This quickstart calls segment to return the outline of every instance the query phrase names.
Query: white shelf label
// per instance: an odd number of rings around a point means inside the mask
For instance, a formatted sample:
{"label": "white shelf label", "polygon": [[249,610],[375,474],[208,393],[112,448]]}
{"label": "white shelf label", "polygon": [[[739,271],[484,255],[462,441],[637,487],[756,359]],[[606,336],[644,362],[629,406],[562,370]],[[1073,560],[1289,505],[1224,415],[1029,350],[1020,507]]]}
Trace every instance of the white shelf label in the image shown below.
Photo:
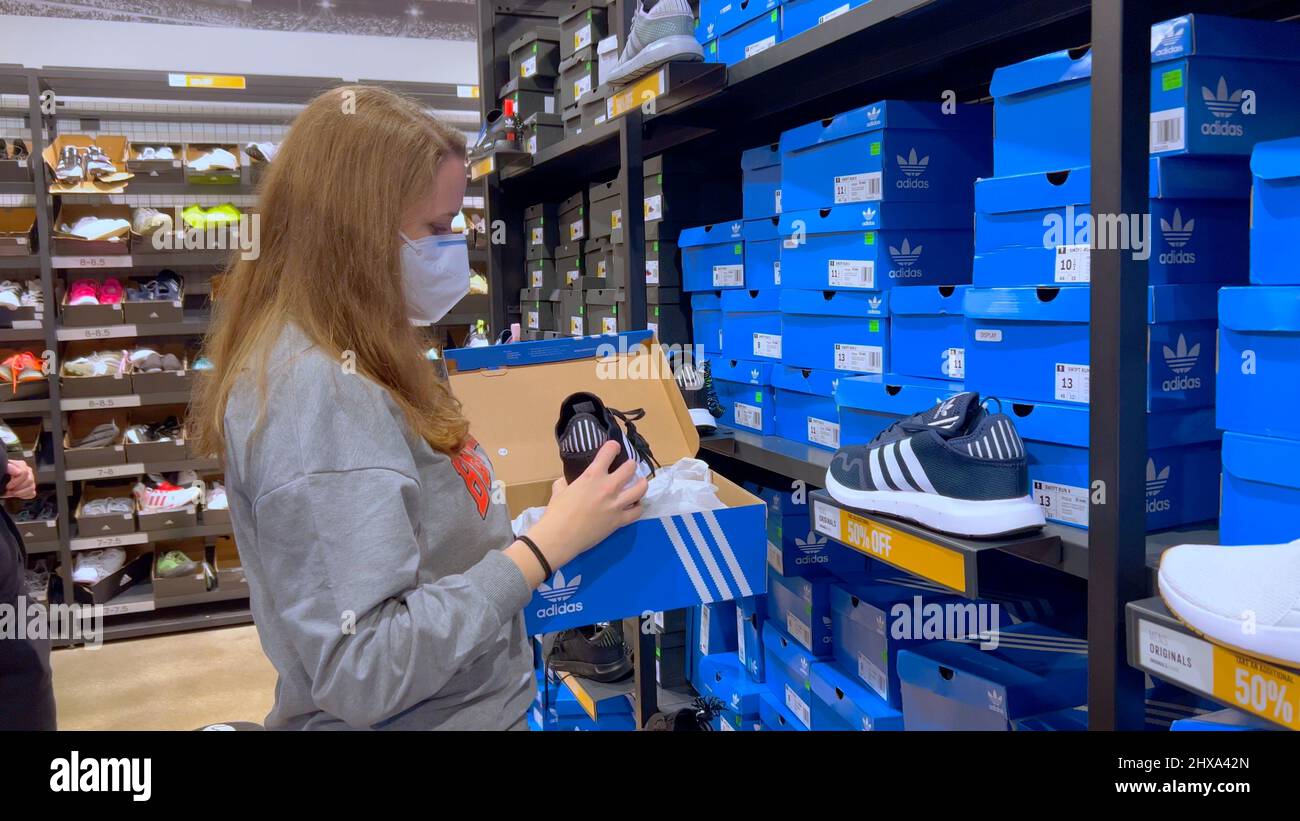
{"label": "white shelf label", "polygon": [[128,463],[122,464],[70,470],[66,470],[66,478],[71,481],[80,481],[142,475],[145,471],[143,463]]}
{"label": "white shelf label", "polygon": [[712,271],[712,279],[714,287],[731,287],[743,285],[744,269],[743,264],[734,264],[732,265],[714,265]]}
{"label": "white shelf label", "polygon": [[782,337],[779,335],[759,333],[753,333],[753,352],[755,356],[777,359],[781,358]]}
{"label": "white shelf label", "polygon": [[1035,480],[1032,488],[1034,500],[1042,507],[1044,516],[1048,519],[1086,527],[1088,523],[1088,494],[1085,488]]}
{"label": "white shelf label", "polygon": [[1001,329],[976,329],[975,334],[975,340],[980,342],[1001,343],[1003,336]]}
{"label": "white shelf label", "polygon": [[1090,282],[1090,248],[1088,244],[1059,245],[1056,249],[1054,264],[1054,282],[1062,284],[1083,283]]}
{"label": "white shelf label", "polygon": [[828,284],[833,287],[873,288],[875,284],[874,279],[874,262],[870,260],[837,260],[833,259],[828,261]]}
{"label": "white shelf label", "polygon": [[122,534],[99,537],[91,537],[72,539],[70,543],[70,550],[75,551],[147,543],[149,539],[148,533],[137,532],[135,533]]}
{"label": "white shelf label", "polygon": [[872,346],[838,343],[834,343],[834,369],[839,370],[846,370],[867,373],[883,373],[883,350],[881,346]]}
{"label": "white shelf label", "polygon": [[881,188],[882,178],[881,171],[851,175],[839,176],[834,177],[834,204],[839,204],[879,200],[881,196]]}
{"label": "white shelf label", "polygon": [[[747,662],[745,646],[745,632],[746,620],[742,609],[738,605],[736,609],[737,629],[737,653],[739,661],[743,669]],[[769,542],[769,551],[772,548]]]}
{"label": "white shelf label", "polygon": [[112,338],[135,337],[139,335],[137,326],[128,324],[119,325],[84,327],[70,327],[58,328],[57,337],[60,341],[91,340]]}
{"label": "white shelf label", "polygon": [[1056,400],[1080,403],[1089,403],[1089,365],[1062,363],[1056,363],[1055,368],[1055,390],[1054,395]]}
{"label": "white shelf label", "polygon": [[745,47],[744,51],[746,59],[764,51],[776,44],[776,35],[771,35],[759,41],[750,44]]}
{"label": "white shelf label", "polygon": [[661,193],[644,198],[644,221],[651,221],[663,218],[663,198]]}
{"label": "white shelf label", "polygon": [[809,706],[793,689],[789,684],[785,684],[785,705],[805,727],[810,726],[810,710]]}
{"label": "white shelf label", "polygon": [[659,284],[659,260],[647,260],[645,264],[646,268],[646,284]]}
{"label": "white shelf label", "polygon": [[818,19],[818,25],[822,24],[846,13],[850,10],[850,4],[846,3],[820,16]]}
{"label": "white shelf label", "polygon": [[109,255],[105,256],[56,256],[52,258],[52,267],[57,269],[62,268],[128,268],[133,266],[132,256],[127,255]]}
{"label": "white shelf label", "polygon": [[888,699],[888,675],[881,667],[864,654],[858,653],[858,676],[872,688],[881,698]]}
{"label": "white shelf label", "polygon": [[1179,108],[1155,112],[1150,115],[1150,153],[1156,153],[1181,150],[1185,147],[1185,108]]}
{"label": "white shelf label", "polygon": [[814,417],[807,417],[807,434],[809,441],[831,448],[838,449],[840,440],[840,427],[838,423]]}
{"label": "white shelf label", "polygon": [[122,396],[73,399],[62,399],[60,403],[61,410],[73,410],[110,409],[114,408],[135,407],[140,407],[142,403],[140,395],[126,395]]}
{"label": "white shelf label", "polygon": [[1203,693],[1214,692],[1213,681],[1214,667],[1212,646],[1204,640],[1167,629],[1143,619],[1139,619],[1139,644],[1138,653],[1141,666],[1150,672],[1187,686],[1196,691]]}
{"label": "white shelf label", "polygon": [[964,379],[965,375],[964,364],[964,348],[958,347],[951,347],[946,350],[943,372],[947,377],[955,379]]}
{"label": "white shelf label", "polygon": [[761,431],[762,427],[762,409],[755,406],[743,403],[733,402],[734,416],[734,421],[738,425],[752,429]]}
{"label": "white shelf label", "polygon": [[811,626],[798,619],[794,612],[788,612],[786,622],[787,631],[792,637],[806,648],[812,648],[812,643]]}
{"label": "white shelf label", "polygon": [[840,510],[824,503],[814,500],[813,509],[813,522],[815,530],[820,533],[839,539],[841,535],[841,525]]}

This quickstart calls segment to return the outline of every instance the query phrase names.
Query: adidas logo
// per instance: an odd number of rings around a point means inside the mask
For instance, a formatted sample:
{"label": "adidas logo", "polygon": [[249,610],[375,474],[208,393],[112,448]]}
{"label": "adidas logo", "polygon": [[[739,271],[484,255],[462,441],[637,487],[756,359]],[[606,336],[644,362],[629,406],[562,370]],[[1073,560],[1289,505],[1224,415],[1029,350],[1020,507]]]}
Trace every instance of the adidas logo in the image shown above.
{"label": "adidas logo", "polygon": [[993,689],[987,690],[988,700],[988,705],[990,710],[996,713],[1005,714],[1005,697],[1001,691]]}
{"label": "adidas logo", "polygon": [[1194,230],[1195,224],[1194,219],[1189,219],[1184,223],[1181,217],[1180,209],[1176,208],[1172,223],[1168,222],[1163,219],[1160,220],[1162,233],[1170,246],[1179,249],[1188,243]]}
{"label": "adidas logo", "polygon": [[933,417],[927,425],[933,427],[950,428],[962,420],[961,415],[951,415],[956,397],[950,397],[940,403],[936,409]]}
{"label": "adidas logo", "polygon": [[731,234],[733,238],[741,236],[742,224],[743,223],[737,222],[731,224]]}
{"label": "adidas logo", "polygon": [[1165,512],[1171,509],[1171,500],[1158,498],[1170,479],[1171,466],[1166,466],[1158,472],[1153,459],[1149,458],[1146,469],[1146,486],[1147,498],[1146,507],[1147,513]]}
{"label": "adidas logo", "polygon": [[569,580],[564,577],[562,571],[556,571],[549,583],[544,582],[538,586],[538,594],[547,602],[549,606],[537,609],[537,617],[546,618],[565,614],[582,612],[583,607],[582,603],[569,601],[577,592],[582,580],[581,574],[576,576]]}
{"label": "adidas logo", "polygon": [[876,618],[876,629],[879,634],[884,634],[886,625],[883,613],[877,613]]}
{"label": "adidas logo", "polygon": [[879,119],[881,112],[881,107],[874,105],[865,112],[869,122],[873,122]]}
{"label": "adidas logo", "polygon": [[[905,237],[899,247],[889,246],[889,252],[895,263],[903,268],[910,269],[917,261],[923,250],[922,244],[912,247]],[[920,272],[913,273],[896,274],[901,276],[919,276]],[[895,276],[896,272],[891,272],[891,277]]]}
{"label": "adidas logo", "polygon": [[834,378],[836,379],[832,379],[831,386],[833,392],[837,390],[838,386],[839,378]]}
{"label": "adidas logo", "polygon": [[760,375],[760,371],[757,369],[751,369],[750,376],[751,382],[757,383],[759,379]]}
{"label": "adidas logo", "polygon": [[921,176],[926,171],[929,161],[928,155],[918,159],[917,151],[913,147],[906,158],[900,155],[896,155],[897,164],[904,174],[910,177],[914,177]]}
{"label": "adidas logo", "polygon": [[1225,76],[1221,76],[1216,90],[1212,90],[1203,86],[1202,93],[1206,106],[1217,119],[1229,119],[1240,110],[1243,91],[1238,89],[1229,94]]}
{"label": "adidas logo", "polygon": [[869,308],[871,313],[877,313],[881,310],[882,300],[878,297],[871,297],[868,301]]}
{"label": "adidas logo", "polygon": [[1186,376],[1196,365],[1200,351],[1200,343],[1194,343],[1189,349],[1184,336],[1180,334],[1174,348],[1171,349],[1168,345],[1162,346],[1162,352],[1166,363],[1175,376],[1162,382],[1160,387],[1167,392],[1198,389],[1203,385],[1199,376]]}
{"label": "adidas logo", "polygon": [[805,539],[796,537],[795,544],[802,555],[795,558],[795,565],[829,564],[830,558],[822,553],[828,541],[826,536],[810,531]]}
{"label": "adidas logo", "polygon": [[861,212],[863,219],[862,226],[870,226],[873,222],[877,212],[874,208],[867,208]]}
{"label": "adidas logo", "polygon": [[[1161,57],[1177,49],[1179,41],[1183,34],[1185,27],[1180,25],[1170,27],[1166,33],[1158,40],[1152,50],[1152,57]],[[1153,26],[1153,35],[1158,34],[1158,26]]]}

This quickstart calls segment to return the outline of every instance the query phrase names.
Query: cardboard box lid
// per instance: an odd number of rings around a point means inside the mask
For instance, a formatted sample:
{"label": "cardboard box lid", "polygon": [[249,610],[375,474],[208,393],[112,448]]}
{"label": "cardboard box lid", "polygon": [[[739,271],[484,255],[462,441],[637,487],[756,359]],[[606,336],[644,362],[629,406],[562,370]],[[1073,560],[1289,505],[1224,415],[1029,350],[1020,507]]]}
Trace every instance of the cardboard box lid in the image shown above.
{"label": "cardboard box lid", "polygon": [[771,362],[761,362],[752,360],[724,359],[711,359],[710,363],[712,376],[715,380],[763,386],[771,385],[771,375],[773,366]]}
{"label": "cardboard box lid", "polygon": [[748,149],[741,154],[741,170],[754,170],[781,165],[781,159],[780,142]]}
{"label": "cardboard box lid", "polygon": [[992,106],[977,104],[960,104],[951,112],[946,112],[943,103],[884,100],[846,112],[829,119],[819,120],[783,132],[779,142],[782,153],[792,153],[846,138],[887,129],[939,130],[964,132],[969,135],[972,141],[991,139],[992,133]]}
{"label": "cardboard box lid", "polygon": [[[964,311],[967,316],[983,319],[1086,323],[1090,314],[1090,287],[1084,285],[1061,287],[1020,287],[968,289],[964,299]],[[1182,321],[1212,320],[1218,317],[1218,285],[1164,285],[1148,286],[1148,324]]]}
{"label": "cardboard box lid", "polygon": [[910,286],[898,287],[891,290],[891,313],[897,315],[936,315],[963,316],[963,302],[968,285],[947,286]]}
{"label": "cardboard box lid", "polygon": [[695,227],[686,228],[681,231],[677,241],[680,248],[727,244],[743,240],[743,222],[739,220],[728,222],[718,223]]}
{"label": "cardboard box lid", "polygon": [[724,292],[721,297],[721,305],[724,313],[761,313],[778,312],[780,308],[780,289],[732,289]]}
{"label": "cardboard box lid", "polygon": [[[1089,407],[1085,405],[1072,405],[1044,402],[1029,402],[999,398],[1002,411],[1014,420],[1017,433],[1022,439],[1087,448],[1089,444]],[[1215,408],[1205,408],[1147,413],[1148,445],[1148,450],[1216,441],[1220,438],[1215,419]],[[997,410],[997,405],[991,405],[992,410]]]}
{"label": "cardboard box lid", "polygon": [[1261,142],[1256,145],[1251,156],[1250,165],[1253,175],[1262,179],[1273,180],[1300,177],[1300,136],[1278,140]]}
{"label": "cardboard box lid", "polygon": [[[561,402],[574,392],[587,391],[598,395],[608,406],[621,410],[644,409],[645,417],[635,423],[661,464],[667,465],[698,453],[699,439],[681,393],[660,349],[649,347],[649,332],[642,331],[593,338],[561,339],[445,351],[445,359],[454,370],[449,377],[451,387],[471,422],[471,434],[482,444],[492,462],[496,477],[509,485],[551,480],[564,474],[554,433]],[[516,412],[524,406],[537,412]]]}
{"label": "cardboard box lid", "polygon": [[130,235],[131,206],[102,203],[63,203],[55,218],[52,228],[52,237],[80,241],[90,241],[82,237],[59,230],[59,225],[66,223],[71,227],[82,217],[91,216],[99,218],[124,220],[127,224],[111,238],[125,243]]}
{"label": "cardboard box lid", "polygon": [[772,371],[772,386],[789,391],[817,396],[832,396],[835,388],[844,374],[837,371],[822,369],[809,369],[790,366],[775,366]]}
{"label": "cardboard box lid", "polygon": [[1237,331],[1278,332],[1300,333],[1300,286],[1241,286],[1222,288],[1219,293],[1218,311],[1220,323],[1223,327]]}
{"label": "cardboard box lid", "polygon": [[781,289],[779,299],[780,310],[785,313],[824,316],[882,318],[889,316],[889,292]]}
{"label": "cardboard box lid", "polygon": [[518,51],[535,42],[558,44],[560,35],[558,27],[550,26],[538,26],[510,43],[507,50],[509,54],[513,55]]}
{"label": "cardboard box lid", "polygon": [[1290,22],[1278,22],[1244,19],[1202,14],[1189,14],[1154,24],[1151,29],[1151,60],[1156,63],[1192,56],[1209,56],[1243,58],[1254,61],[1274,61],[1293,62],[1300,61],[1300,26]]}
{"label": "cardboard box lid", "polygon": [[1079,50],[1063,50],[1046,54],[1024,61],[995,69],[990,84],[990,95],[996,98],[1007,97],[1054,85],[1091,79],[1091,49]]}
{"label": "cardboard box lid", "polygon": [[1281,438],[1233,432],[1224,432],[1222,446],[1222,461],[1224,472],[1238,478],[1294,489],[1300,489],[1300,475],[1294,468],[1300,458],[1300,442]]}
{"label": "cardboard box lid", "polygon": [[34,207],[20,206],[22,207],[0,207],[0,235],[9,236],[26,236],[32,233],[36,220],[36,211]]}
{"label": "cardboard box lid", "polygon": [[963,384],[936,379],[870,375],[866,376],[844,376],[834,390],[837,405],[851,409],[901,416],[905,416],[921,412],[964,390]]}

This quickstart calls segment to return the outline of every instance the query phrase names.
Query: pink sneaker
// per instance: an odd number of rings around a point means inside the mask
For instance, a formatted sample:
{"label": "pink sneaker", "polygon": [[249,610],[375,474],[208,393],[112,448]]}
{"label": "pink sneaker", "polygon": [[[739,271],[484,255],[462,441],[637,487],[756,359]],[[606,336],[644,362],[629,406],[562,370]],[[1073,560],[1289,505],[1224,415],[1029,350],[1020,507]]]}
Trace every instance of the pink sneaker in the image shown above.
{"label": "pink sneaker", "polygon": [[107,305],[118,304],[122,301],[124,294],[124,290],[120,281],[115,278],[108,278],[102,284],[99,289],[99,303]]}
{"label": "pink sneaker", "polygon": [[67,305],[95,305],[100,304],[100,297],[99,285],[95,280],[84,279],[72,282],[67,295]]}

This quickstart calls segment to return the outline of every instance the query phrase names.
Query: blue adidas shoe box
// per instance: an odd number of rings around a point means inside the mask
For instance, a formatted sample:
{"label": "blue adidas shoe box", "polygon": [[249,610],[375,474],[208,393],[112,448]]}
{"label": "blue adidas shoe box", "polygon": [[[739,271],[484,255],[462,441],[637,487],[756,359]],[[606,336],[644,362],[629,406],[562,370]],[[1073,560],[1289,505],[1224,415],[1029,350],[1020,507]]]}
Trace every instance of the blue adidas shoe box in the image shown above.
{"label": "blue adidas shoe box", "polygon": [[733,652],[723,652],[702,659],[698,681],[693,683],[699,694],[718,698],[723,702],[729,723],[737,730],[736,719],[751,723],[758,720],[760,698],[765,686],[749,679],[740,665],[737,654]]}
{"label": "blue adidas shoe box", "polygon": [[[866,555],[846,546],[829,540],[826,536],[815,531],[807,517],[787,517],[786,529],[780,542],[768,541],[768,565],[777,573],[787,578],[804,578],[812,581],[831,582],[842,580],[863,581],[870,577]],[[796,521],[802,523],[797,531],[793,525]]]}
{"label": "blue adidas shoe box", "polygon": [[[724,33],[717,39],[717,61],[730,66],[762,52],[775,45],[782,40],[780,9],[776,0],[749,0],[747,5],[738,0],[731,5],[735,9],[760,10],[758,15],[742,23],[731,31]],[[772,7],[764,12],[762,8],[768,3]]]}
{"label": "blue adidas shoe box", "polygon": [[1205,732],[1276,731],[1278,727],[1259,717],[1231,708],[1203,713],[1199,715],[1174,720],[1169,729],[1173,731],[1182,731]]}
{"label": "blue adidas shoe box", "polygon": [[946,203],[880,203],[842,206],[817,210],[782,212],[779,228],[783,240],[781,254],[784,287],[813,290],[854,290],[877,291],[901,285],[938,285],[970,282],[972,263],[972,233],[969,201]]}
{"label": "blue adidas shoe box", "polygon": [[703,44],[715,40],[725,34],[732,31],[768,11],[778,9],[781,0],[702,0],[698,5],[696,39]]}
{"label": "blue adidas shoe box", "polygon": [[813,655],[825,657],[833,653],[831,632],[830,601],[831,580],[783,576],[768,568],[767,621],[777,626]]}
{"label": "blue adidas shoe box", "polygon": [[798,344],[783,346],[782,365],[819,370],[834,370],[855,373],[878,374],[888,371],[888,300],[883,294],[836,291],[797,290],[787,288],[781,290],[782,335],[799,340]]}
{"label": "blue adidas shoe box", "polygon": [[1219,328],[1217,417],[1219,428],[1238,432],[1300,439],[1300,420],[1288,411],[1300,401],[1300,301],[1300,286],[1254,286],[1222,289],[1219,294]]}
{"label": "blue adidas shoe box", "polygon": [[683,276],[682,291],[704,291],[745,287],[743,221],[728,222],[683,229],[678,236],[678,246],[681,252]]}
{"label": "blue adidas shoe box", "polygon": [[[1146,495],[1147,531],[1155,531],[1212,519],[1218,505],[1220,442],[1212,408],[1148,413]],[[1015,421],[1016,429],[1025,444],[1032,495],[1040,504],[1048,520],[1086,529],[1088,513],[1089,441],[1089,410],[1088,406],[1002,399],[1002,410]]]}
{"label": "blue adidas shoe box", "polygon": [[781,361],[782,347],[782,318],[779,301],[780,290],[761,290],[736,289],[724,291],[721,297],[722,315],[722,351],[724,358],[766,361],[777,363]]}
{"label": "blue adidas shoe box", "polygon": [[1293,251],[1294,239],[1300,231],[1300,137],[1258,144],[1253,152],[1250,163],[1253,179],[1253,194],[1250,235],[1250,281],[1255,284],[1276,285],[1300,284],[1300,267],[1295,264]]}
{"label": "blue adidas shoe box", "polygon": [[723,359],[710,362],[716,393],[724,410],[723,423],[765,435],[774,434],[776,406],[771,383],[771,364],[752,360],[732,360]]}
{"label": "blue adidas shoe box", "polygon": [[939,380],[930,380],[889,374],[885,376],[854,376],[841,379],[835,391],[835,398],[839,414],[841,438],[844,443],[866,443],[897,420],[923,411],[964,390],[962,383]]}
{"label": "blue adidas shoe box", "polygon": [[916,201],[971,204],[973,180],[988,175],[991,167],[992,110],[989,106],[959,105],[954,113],[945,113],[940,103],[889,100],[878,102],[786,131],[781,136],[783,213],[874,201]]}
{"label": "blue adidas shoe box", "polygon": [[[1040,401],[1086,404],[1089,400],[1089,336],[1090,288],[1082,286],[1062,287],[970,288],[965,295],[967,382],[988,395]],[[1210,285],[1167,285],[1148,288],[1148,410],[1156,411],[1205,407],[1214,405],[1217,287]]]}
{"label": "blue adidas shoe box", "polygon": [[721,293],[716,291],[691,293],[693,338],[694,344],[700,346],[706,355],[721,358],[722,344],[722,326]]}
{"label": "blue adidas shoe box", "polygon": [[742,213],[745,220],[759,220],[777,216],[781,211],[781,155],[779,143],[756,147],[745,151],[741,154],[742,184]]}
{"label": "blue adidas shoe box", "polygon": [[1087,702],[1087,642],[1083,639],[1075,638],[1028,621],[1001,630],[998,649],[984,650],[977,643],[941,641],[898,652],[898,665],[906,730],[1011,730],[1014,720],[1076,706]]}
{"label": "blue adidas shoe box", "polygon": [[780,263],[781,257],[781,241],[778,228],[779,219],[774,216],[759,219],[747,220],[742,231],[745,242],[744,256],[747,288],[759,290],[772,290],[781,287]]}
{"label": "blue adidas shoe box", "polygon": [[780,366],[773,369],[773,381],[778,409],[776,431],[778,436],[833,451],[840,447],[840,434],[837,409],[833,396],[834,385],[842,375],[837,371],[802,369],[785,366]]}
{"label": "blue adidas shoe box", "polygon": [[[995,177],[976,182],[975,250],[973,282],[979,287],[1071,285],[1089,282],[1091,229],[1089,166],[1060,171]],[[1194,283],[1244,283],[1248,257],[1249,183],[1245,158],[1179,156],[1150,159],[1149,221],[1130,241],[1131,253],[1148,255],[1149,284]]]}
{"label": "blue adidas shoe box", "polygon": [[866,4],[870,0],[787,0],[783,5],[783,39],[788,39],[830,21],[851,10]]}
{"label": "blue adidas shoe box", "polygon": [[[1173,725],[1181,721],[1189,721],[1210,714],[1209,702],[1179,688],[1161,683],[1147,691],[1145,702],[1145,714],[1144,729],[1149,732],[1165,732],[1175,729]],[[1088,712],[1086,706],[1081,705],[1032,717],[1016,720],[1013,727],[1018,731],[1086,731],[1088,727]]]}
{"label": "blue adidas shoe box", "polygon": [[750,681],[761,683],[765,680],[765,668],[762,638],[762,630],[766,617],[766,595],[760,595],[737,600],[737,657]]}
{"label": "blue adidas shoe box", "polygon": [[894,373],[914,377],[963,381],[965,376],[965,332],[963,302],[968,285],[895,288],[891,293],[891,365]]}
{"label": "blue adidas shoe box", "polygon": [[819,729],[813,724],[812,713],[811,671],[813,663],[820,660],[774,624],[770,619],[764,626],[763,635],[767,673],[764,686],[795,719],[798,726],[804,729]]}
{"label": "blue adidas shoe box", "polygon": [[[1151,154],[1248,154],[1256,142],[1300,134],[1300,111],[1288,104],[1300,79],[1300,25],[1198,15],[1181,16],[1152,26]],[[1075,59],[1065,50],[995,70],[990,87],[997,125],[994,141],[994,173],[999,176],[1074,168],[1090,164],[1090,93],[1091,51]]]}
{"label": "blue adidas shoe box", "polygon": [[807,726],[801,723],[777,696],[770,691],[765,689],[760,698],[760,722],[764,731],[807,731]]}
{"label": "blue adidas shoe box", "polygon": [[1223,434],[1222,469],[1222,493],[1219,534],[1221,543],[1227,545],[1256,545],[1288,542],[1300,537],[1300,523],[1295,514],[1300,507],[1300,476],[1294,467],[1300,463],[1300,441],[1240,433],[1230,431]]}
{"label": "blue adidas shoe box", "polygon": [[842,729],[850,731],[896,731],[904,729],[903,714],[830,662],[813,663],[811,675],[813,726],[820,730],[824,727],[833,727],[837,722],[843,725]]}
{"label": "blue adidas shoe box", "polygon": [[736,605],[734,601],[727,601],[699,605],[691,611],[694,624],[693,636],[700,656],[707,656],[737,650],[737,632]]}

